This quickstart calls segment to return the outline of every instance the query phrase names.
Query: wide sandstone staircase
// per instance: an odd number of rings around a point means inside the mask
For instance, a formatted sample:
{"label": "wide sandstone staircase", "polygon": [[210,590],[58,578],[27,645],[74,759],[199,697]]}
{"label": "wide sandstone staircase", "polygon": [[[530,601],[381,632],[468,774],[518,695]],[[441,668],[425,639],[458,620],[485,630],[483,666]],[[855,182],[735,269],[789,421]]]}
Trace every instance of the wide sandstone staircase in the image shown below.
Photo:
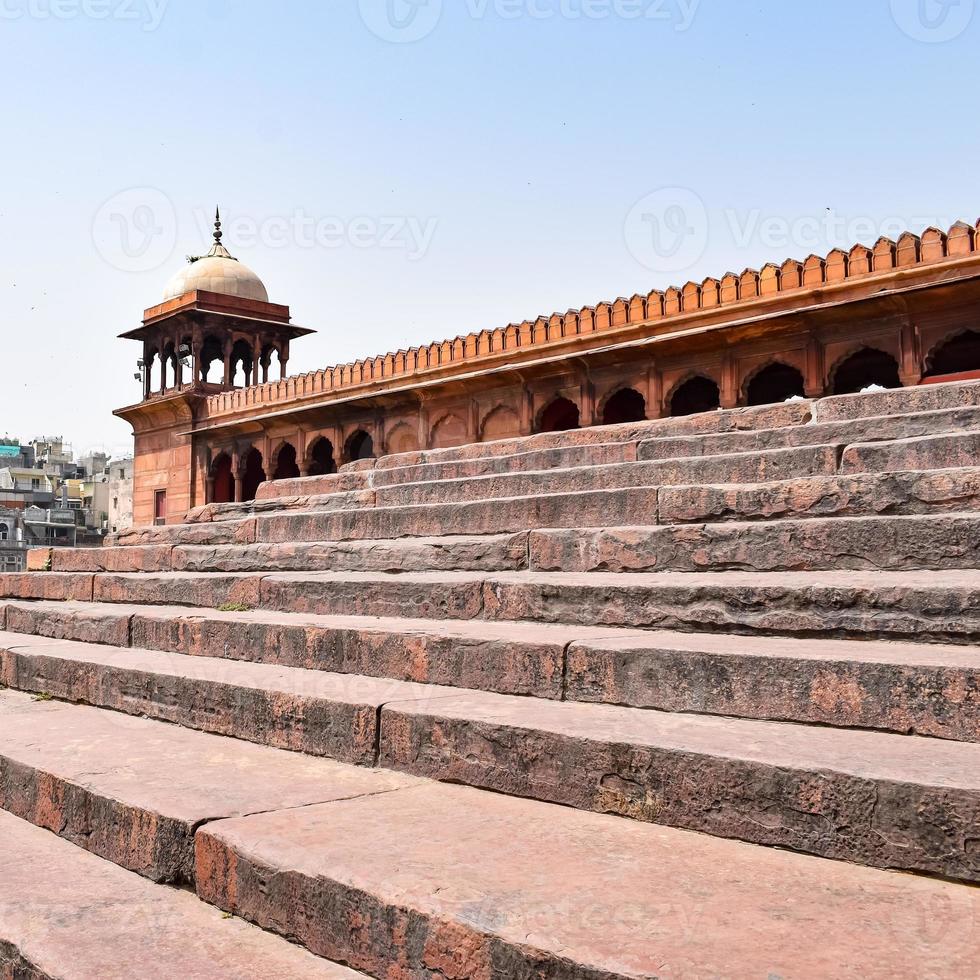
{"label": "wide sandstone staircase", "polygon": [[182,525],[125,531],[100,550],[55,550],[32,557],[50,569],[0,579],[0,976],[78,978],[139,977],[616,978],[942,978],[980,976],[980,383],[963,383],[808,401],[380,458],[327,477],[264,484],[256,502],[201,507]]}

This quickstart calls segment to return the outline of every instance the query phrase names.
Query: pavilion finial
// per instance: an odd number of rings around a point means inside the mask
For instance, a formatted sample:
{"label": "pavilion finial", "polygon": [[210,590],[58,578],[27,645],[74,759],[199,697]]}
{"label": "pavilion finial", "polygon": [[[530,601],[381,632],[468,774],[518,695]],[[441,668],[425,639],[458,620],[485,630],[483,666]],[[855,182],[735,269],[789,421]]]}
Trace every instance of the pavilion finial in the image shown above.
{"label": "pavilion finial", "polygon": [[216,207],[215,224],[213,235],[215,243],[220,245],[223,234],[221,230],[221,226],[220,211],[219,207]]}

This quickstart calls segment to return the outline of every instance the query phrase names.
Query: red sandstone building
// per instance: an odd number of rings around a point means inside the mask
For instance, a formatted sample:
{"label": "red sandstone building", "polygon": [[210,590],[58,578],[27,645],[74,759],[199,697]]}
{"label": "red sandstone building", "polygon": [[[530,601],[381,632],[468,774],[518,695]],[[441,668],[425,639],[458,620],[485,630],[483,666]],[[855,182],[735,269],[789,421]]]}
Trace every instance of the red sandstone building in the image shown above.
{"label": "red sandstone building", "polygon": [[[252,499],[262,481],[324,474],[358,459],[568,429],[858,391],[875,384],[890,388],[980,376],[980,228],[965,223],[854,248],[649,293],[287,378],[290,342],[312,332],[292,324],[288,306],[271,303],[261,280],[225,250],[218,221],[209,255],[192,261],[170,281],[163,302],[145,311],[142,327],[121,336],[143,343],[144,400],[115,413],[132,424],[135,434],[134,524],[179,523],[188,509],[205,503]],[[268,377],[277,360],[280,378]]]}

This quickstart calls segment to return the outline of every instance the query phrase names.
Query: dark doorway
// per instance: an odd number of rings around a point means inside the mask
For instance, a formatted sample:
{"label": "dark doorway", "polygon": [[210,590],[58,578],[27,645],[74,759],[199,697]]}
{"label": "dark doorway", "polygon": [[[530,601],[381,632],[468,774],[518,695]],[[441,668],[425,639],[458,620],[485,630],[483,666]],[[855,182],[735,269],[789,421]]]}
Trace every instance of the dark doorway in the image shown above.
{"label": "dark doorway", "polygon": [[980,371],[980,333],[971,330],[953,337],[937,348],[931,357],[926,377],[934,377]]}
{"label": "dark doorway", "polygon": [[374,458],[374,451],[373,440],[370,434],[362,430],[358,430],[350,436],[347,441],[345,454],[347,462],[354,462],[360,460]]}
{"label": "dark doorway", "polygon": [[327,439],[322,437],[314,443],[310,457],[309,476],[321,476],[333,474],[338,470],[334,456],[333,444]]}
{"label": "dark doorway", "polygon": [[891,355],[879,350],[864,348],[847,358],[837,367],[832,380],[832,394],[839,395],[857,393],[873,385],[891,389],[901,387],[897,362]]}
{"label": "dark doorway", "polygon": [[278,454],[274,480],[294,479],[300,477],[300,472],[297,462],[297,456],[295,448],[290,443],[285,443],[280,449]]}
{"label": "dark doorway", "polygon": [[615,393],[606,403],[603,413],[603,424],[608,425],[632,423],[646,420],[646,409],[645,400],[641,394],[632,388],[625,388]]}
{"label": "dark doorway", "polygon": [[214,481],[212,499],[212,503],[229,503],[234,501],[234,480],[232,470],[232,461],[229,455],[222,452],[213,462],[211,471]]}
{"label": "dark doorway", "polygon": [[242,475],[242,501],[250,501],[255,499],[259,486],[266,480],[263,468],[263,458],[260,452],[253,447],[245,457]]}
{"label": "dark doorway", "polygon": [[710,379],[703,377],[695,377],[687,381],[676,390],[671,400],[671,415],[677,417],[703,413],[717,410],[720,406],[720,391],[717,383]]}
{"label": "dark doorway", "polygon": [[749,383],[746,394],[747,404],[753,406],[772,404],[783,402],[795,396],[804,396],[805,390],[804,377],[796,368],[778,362],[769,365],[760,371]]}
{"label": "dark doorway", "polygon": [[580,415],[578,407],[568,399],[558,398],[547,406],[542,412],[539,431],[544,433],[574,430],[580,428]]}

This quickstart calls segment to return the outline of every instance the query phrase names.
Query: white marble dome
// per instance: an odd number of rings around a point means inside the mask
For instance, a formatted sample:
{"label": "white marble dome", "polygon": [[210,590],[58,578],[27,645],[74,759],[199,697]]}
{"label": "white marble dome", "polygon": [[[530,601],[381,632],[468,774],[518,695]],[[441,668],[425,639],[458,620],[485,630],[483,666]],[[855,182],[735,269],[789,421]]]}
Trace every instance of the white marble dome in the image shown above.
{"label": "white marble dome", "polygon": [[220,215],[216,214],[214,243],[206,256],[189,260],[187,265],[171,278],[166,288],[164,301],[175,299],[191,291],[200,290],[269,303],[268,293],[263,283],[253,271],[233,257],[221,243],[222,237]]}

